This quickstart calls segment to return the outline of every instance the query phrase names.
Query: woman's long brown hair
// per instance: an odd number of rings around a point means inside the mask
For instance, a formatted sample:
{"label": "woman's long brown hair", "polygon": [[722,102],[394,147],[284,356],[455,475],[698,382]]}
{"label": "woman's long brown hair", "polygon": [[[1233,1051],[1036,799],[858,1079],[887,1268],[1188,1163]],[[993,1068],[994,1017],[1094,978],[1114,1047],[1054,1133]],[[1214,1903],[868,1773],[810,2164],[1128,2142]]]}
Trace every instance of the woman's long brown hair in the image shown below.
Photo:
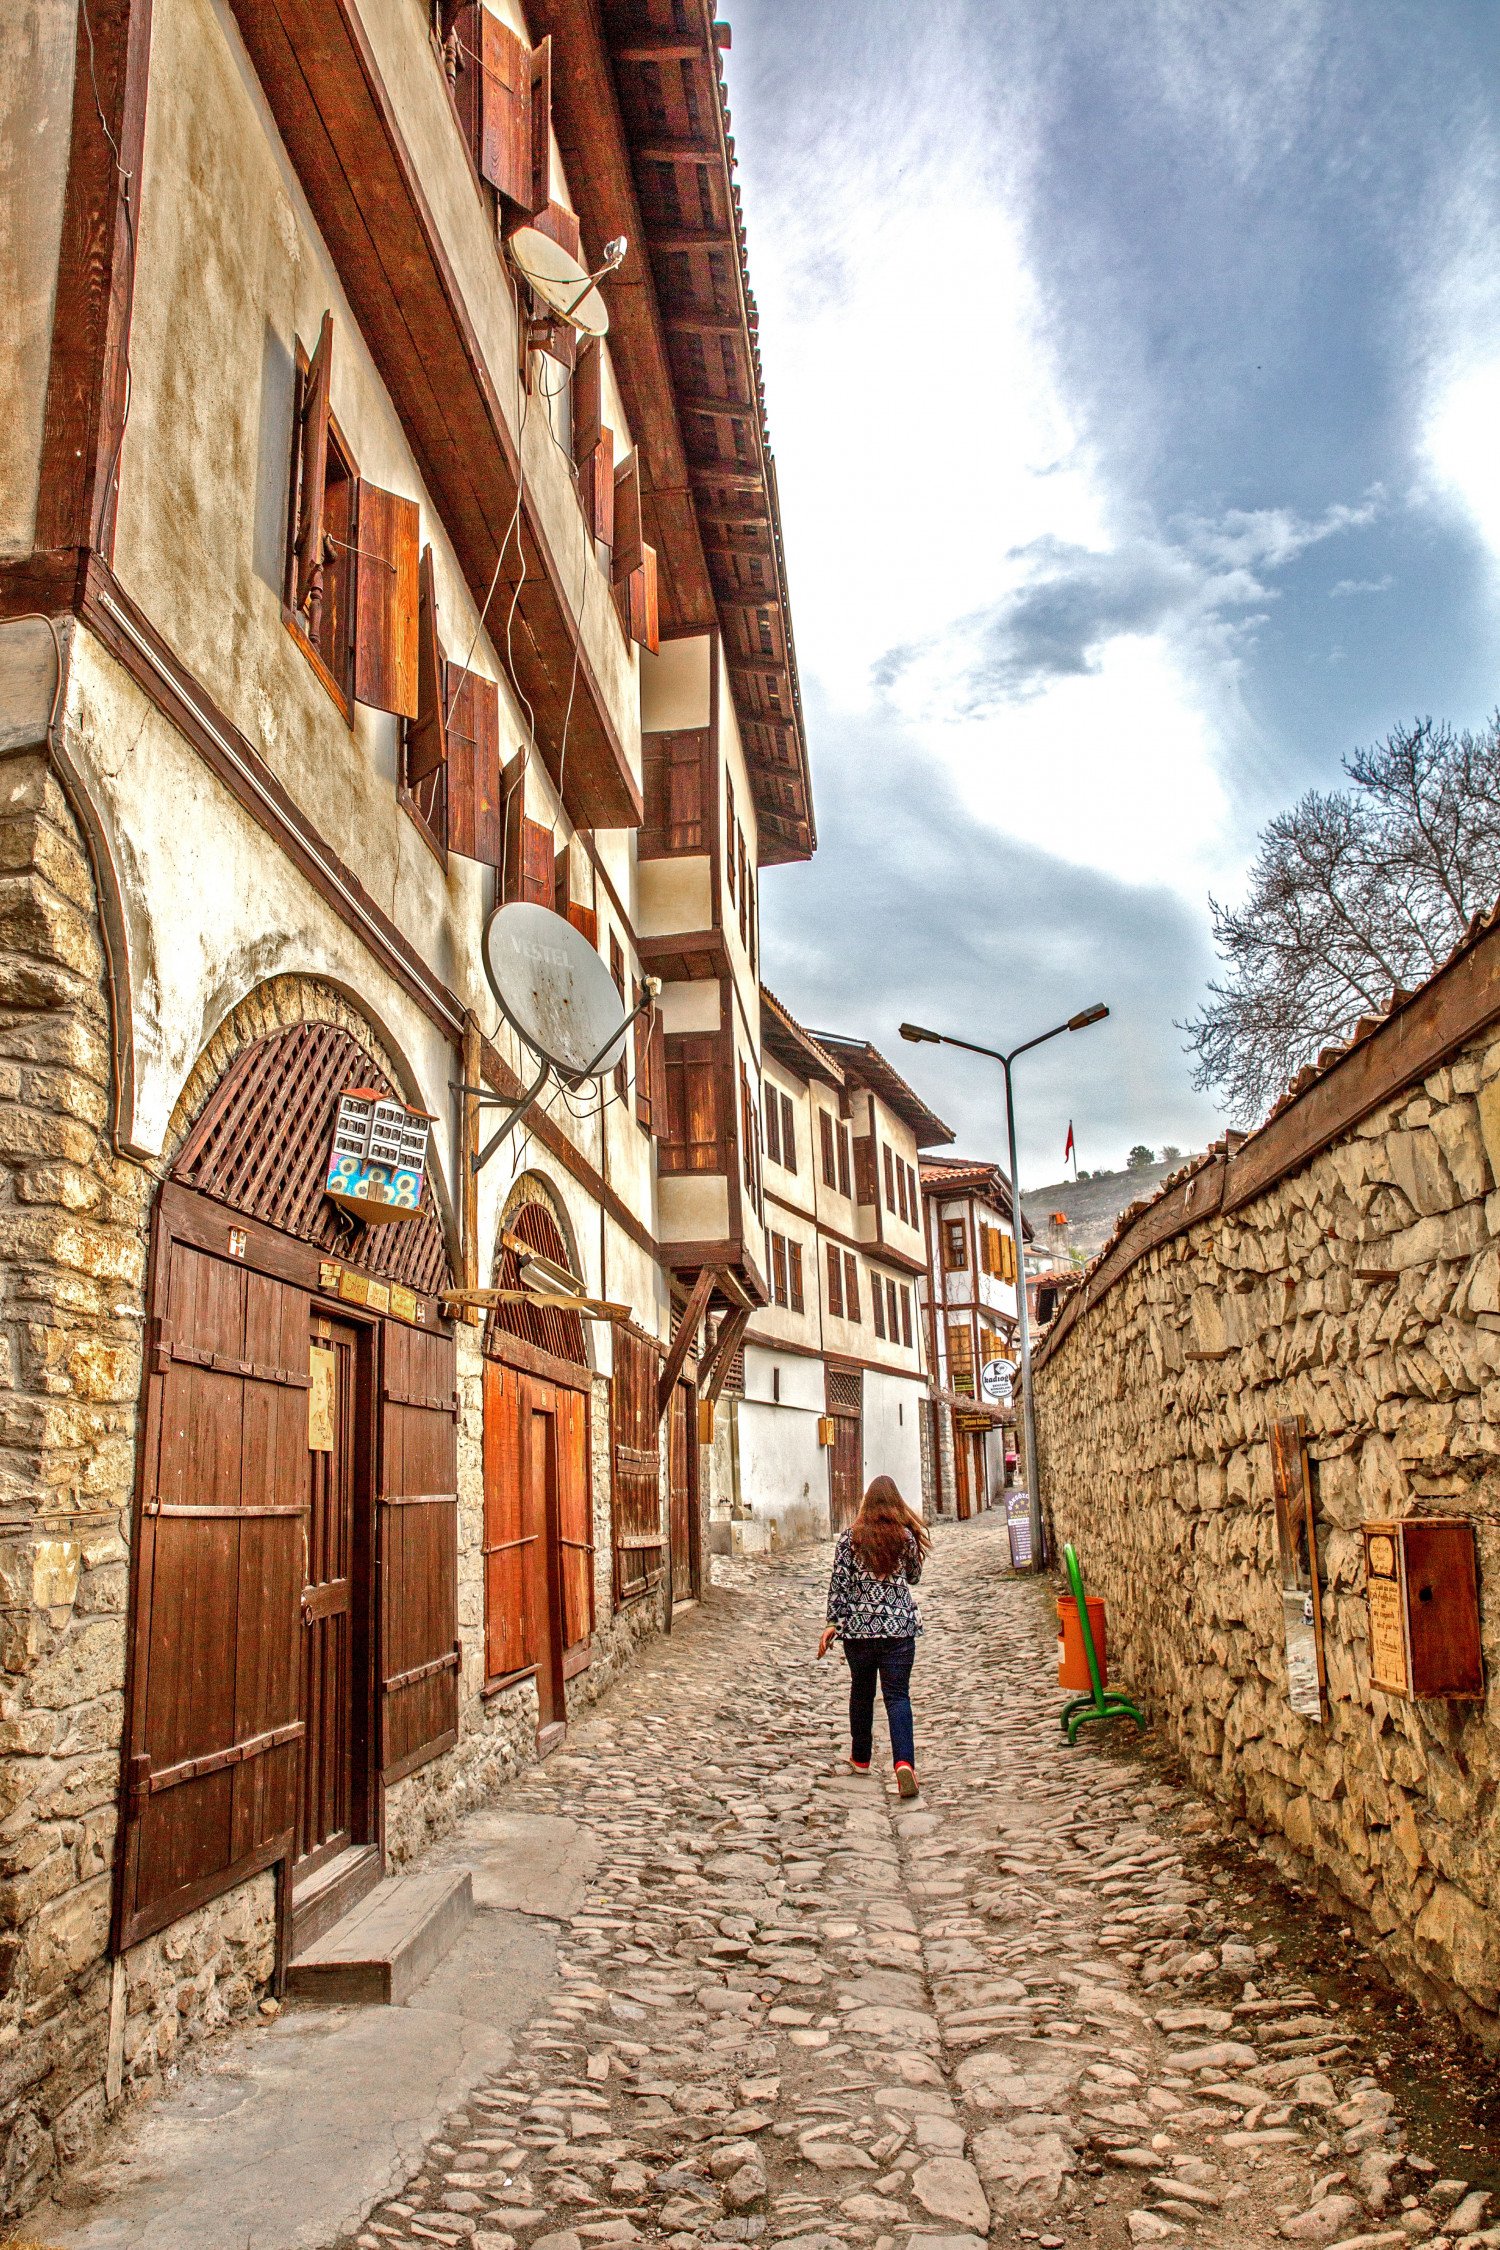
{"label": "woman's long brown hair", "polygon": [[915,1537],[920,1555],[925,1555],[930,1546],[930,1536],[923,1521],[909,1509],[893,1479],[882,1474],[871,1482],[850,1532],[852,1552],[870,1574],[880,1580],[892,1578],[900,1570],[908,1536]]}

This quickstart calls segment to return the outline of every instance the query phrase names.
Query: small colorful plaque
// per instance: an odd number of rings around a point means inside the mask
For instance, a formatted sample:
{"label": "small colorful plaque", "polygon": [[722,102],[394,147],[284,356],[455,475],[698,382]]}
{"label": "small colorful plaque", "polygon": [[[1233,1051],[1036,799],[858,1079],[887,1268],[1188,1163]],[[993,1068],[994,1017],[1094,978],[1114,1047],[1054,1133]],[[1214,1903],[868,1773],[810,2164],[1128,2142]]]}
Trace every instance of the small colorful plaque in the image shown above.
{"label": "small colorful plaque", "polygon": [[368,1223],[385,1223],[418,1215],[432,1118],[381,1094],[376,1088],[347,1090],[339,1101],[325,1191],[336,1203]]}

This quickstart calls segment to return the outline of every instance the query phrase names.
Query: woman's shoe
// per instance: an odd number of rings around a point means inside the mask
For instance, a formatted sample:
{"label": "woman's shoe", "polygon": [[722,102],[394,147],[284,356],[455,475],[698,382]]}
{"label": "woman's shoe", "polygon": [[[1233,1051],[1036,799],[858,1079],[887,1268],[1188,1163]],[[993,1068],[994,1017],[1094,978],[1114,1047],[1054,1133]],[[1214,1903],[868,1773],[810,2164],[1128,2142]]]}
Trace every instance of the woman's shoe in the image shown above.
{"label": "woman's shoe", "polygon": [[868,1776],[870,1769],[870,1765],[868,1761],[862,1764],[851,1758],[847,1761],[849,1771],[859,1776]]}
{"label": "woman's shoe", "polygon": [[909,1763],[897,1763],[895,1767],[895,1776],[898,1793],[903,1799],[915,1798],[919,1792],[919,1784],[913,1768]]}

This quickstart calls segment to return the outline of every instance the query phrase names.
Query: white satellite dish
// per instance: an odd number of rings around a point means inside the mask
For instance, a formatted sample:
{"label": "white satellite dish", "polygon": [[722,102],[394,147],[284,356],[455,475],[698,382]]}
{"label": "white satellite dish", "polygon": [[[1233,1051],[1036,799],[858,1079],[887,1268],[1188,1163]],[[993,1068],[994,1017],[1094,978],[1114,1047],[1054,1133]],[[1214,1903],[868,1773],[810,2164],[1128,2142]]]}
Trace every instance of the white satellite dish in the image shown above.
{"label": "white satellite dish", "polygon": [[608,332],[609,312],[592,276],[568,250],[535,227],[521,227],[507,239],[506,248],[515,268],[549,309],[588,336],[602,337]]}
{"label": "white satellite dish", "polygon": [[482,940],[483,961],[489,985],[507,1021],[533,1051],[566,1078],[604,1077],[624,1059],[628,1023],[621,997],[600,955],[579,930],[548,908],[525,901],[500,905],[490,916]]}

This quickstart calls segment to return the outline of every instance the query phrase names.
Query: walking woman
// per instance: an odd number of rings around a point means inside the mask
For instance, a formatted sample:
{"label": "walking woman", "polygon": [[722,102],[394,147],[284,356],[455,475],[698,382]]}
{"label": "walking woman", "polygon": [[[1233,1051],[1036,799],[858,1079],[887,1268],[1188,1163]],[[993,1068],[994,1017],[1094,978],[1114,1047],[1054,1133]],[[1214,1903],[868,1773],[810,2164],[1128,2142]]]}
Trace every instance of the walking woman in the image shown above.
{"label": "walking woman", "polygon": [[854,1523],[842,1532],[836,1547],[827,1603],[827,1622],[817,1650],[821,1660],[836,1637],[842,1638],[850,1675],[850,1769],[862,1774],[870,1771],[876,1681],[880,1684],[890,1732],[897,1788],[903,1799],[917,1796],[913,1723],[909,1684],[921,1622],[911,1588],[919,1581],[931,1538],[922,1520],[909,1509],[893,1479],[881,1475],[871,1482]]}

